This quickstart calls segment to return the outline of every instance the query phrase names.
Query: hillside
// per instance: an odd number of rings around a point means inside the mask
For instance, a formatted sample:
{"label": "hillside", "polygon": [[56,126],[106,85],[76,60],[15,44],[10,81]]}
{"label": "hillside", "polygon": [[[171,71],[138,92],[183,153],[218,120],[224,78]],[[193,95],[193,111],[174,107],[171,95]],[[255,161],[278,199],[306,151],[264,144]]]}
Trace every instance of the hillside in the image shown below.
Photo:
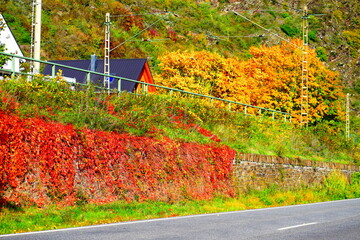
{"label": "hillside", "polygon": [[[42,58],[47,59],[87,59],[94,53],[101,57],[103,53],[103,30],[105,13],[110,12],[112,16],[112,58],[123,57],[145,57],[149,59],[156,82],[174,87],[291,113],[296,123],[300,111],[301,51],[293,46],[301,44],[301,15],[297,10],[305,4],[300,1],[294,2],[276,1],[266,4],[259,1],[144,1],[85,1],[43,0],[43,25]],[[357,60],[357,15],[352,10],[359,8],[356,1],[345,4],[338,2],[313,1],[308,4],[311,13],[322,13],[319,15],[310,17],[310,46],[318,48],[309,50],[310,115],[314,133],[320,129],[321,134],[330,134],[325,138],[316,136],[321,145],[320,150],[315,150],[312,145],[307,152],[301,146],[307,146],[309,140],[302,140],[286,152],[281,145],[271,148],[257,149],[241,144],[248,136],[232,139],[226,144],[238,151],[262,151],[272,154],[299,156],[306,158],[341,159],[340,155],[324,152],[344,143],[344,89],[336,73],[331,70],[331,64],[345,59],[350,61],[341,70],[356,76],[356,71],[351,72],[352,62]],[[31,0],[4,1],[0,8],[23,49],[28,54],[30,39],[29,33],[31,8]],[[84,118],[72,119],[67,108],[57,114],[62,117],[53,119],[52,113],[47,113],[46,107],[34,105],[36,110],[54,120],[66,123],[71,119],[70,123],[81,127],[94,124],[93,128],[119,132],[120,123],[112,117],[106,117],[110,122],[97,121],[88,116],[95,110],[89,108],[89,113],[81,111]],[[143,125],[132,128],[121,126],[120,131],[141,134],[146,133],[153,122],[144,115],[138,114],[135,119],[143,118]],[[328,52],[326,42],[333,44],[338,36],[354,36],[349,43],[342,38],[336,42],[349,48],[351,54],[341,50],[333,56]],[[280,36],[291,39],[293,45],[280,44],[281,39],[246,20],[231,13],[232,10],[240,12]],[[331,29],[325,32],[319,31],[328,26],[334,26],[333,21],[338,21],[336,28],[342,35],[336,34]],[[204,125],[204,129],[213,130],[221,127],[223,123]],[[358,158],[355,152],[343,158],[356,162]],[[160,124],[168,121],[164,120],[154,124],[159,128],[170,129]],[[353,121],[352,126],[354,134],[360,125]],[[257,131],[259,138],[273,138]],[[120,121],[131,121],[134,115],[124,114],[130,118]],[[288,145],[291,141],[286,138],[282,145]],[[338,144],[333,144],[338,137],[341,139]],[[154,111],[154,107],[149,106],[148,112]],[[223,129],[214,133],[221,136]],[[288,132],[288,137],[294,136],[294,132]],[[321,61],[327,61],[327,69]],[[219,118],[211,112],[207,115]],[[115,107],[122,104],[116,100]],[[230,139],[227,135],[219,139]],[[307,136],[300,131],[297,135]],[[47,92],[43,101],[47,102]],[[205,119],[198,117],[203,124]],[[166,133],[166,137],[175,133]],[[75,115],[80,116],[75,108]],[[344,23],[339,19],[347,19]],[[27,95],[30,99],[35,96]]]}
{"label": "hillside", "polygon": [[[187,83],[186,89],[264,107],[293,113],[295,121],[299,113],[299,97],[300,63],[301,53],[284,45],[280,47],[281,39],[271,33],[290,39],[298,44],[301,37],[301,13],[295,9],[302,9],[304,1],[272,1],[266,4],[261,1],[185,1],[171,0],[167,1],[153,0],[148,1],[82,0],[75,1],[55,0],[43,0],[42,57],[47,60],[54,59],[88,59],[94,52],[101,58],[103,54],[104,17],[107,12],[112,13],[111,58],[147,57],[150,62],[155,81],[165,85],[173,78],[182,84]],[[310,28],[311,64],[309,68],[312,92],[311,107],[313,122],[324,126],[328,125],[334,133],[344,134],[344,90],[335,73],[328,70],[337,70],[341,72],[342,84],[352,88],[353,94],[357,89],[358,70],[356,66],[358,59],[358,1],[350,1],[343,3],[337,1],[310,1],[308,5],[310,13],[320,14],[309,18]],[[1,0],[0,8],[26,54],[29,54],[31,9],[31,0],[9,1]],[[269,32],[240,17],[233,14],[232,10],[239,12],[271,31]],[[213,87],[209,90],[203,85],[189,85],[190,76]],[[211,66],[211,71],[205,68],[201,74],[195,66]],[[360,125],[354,121],[351,125],[355,132]],[[178,75],[167,77],[169,68]],[[324,61],[329,68],[325,69],[321,61]],[[354,110],[359,105],[354,101]],[[211,59],[211,53],[218,57]],[[138,35],[143,28],[147,30]]]}
{"label": "hillside", "polygon": [[[359,2],[355,0],[345,1],[336,0],[332,1],[321,0],[303,1],[270,1],[266,2],[255,0],[236,1],[232,0],[185,1],[175,0],[137,0],[133,1],[97,0],[76,0],[72,1],[58,0],[43,0],[43,28],[42,57],[47,60],[54,59],[88,59],[91,54],[97,54],[101,59],[103,55],[104,39],[104,27],[105,13],[110,12],[112,16],[111,48],[115,48],[111,54],[111,58],[134,58],[145,57],[151,60],[153,72],[158,72],[159,57],[164,55],[166,51],[187,50],[206,50],[218,53],[227,57],[237,57],[245,60],[250,57],[249,48],[254,45],[258,46],[264,44],[272,46],[280,43],[281,39],[258,27],[252,23],[232,14],[231,9],[240,12],[255,22],[284,38],[301,38],[301,10],[307,2],[310,14],[324,14],[309,17],[310,31],[309,37],[311,47],[316,49],[318,56],[333,70],[339,71],[344,84],[357,90],[359,83],[359,23]],[[1,0],[0,9],[21,45],[24,52],[29,55],[31,16],[31,0]],[[126,41],[148,26],[146,31],[127,42]],[[174,14],[166,14],[165,11],[170,11]]]}

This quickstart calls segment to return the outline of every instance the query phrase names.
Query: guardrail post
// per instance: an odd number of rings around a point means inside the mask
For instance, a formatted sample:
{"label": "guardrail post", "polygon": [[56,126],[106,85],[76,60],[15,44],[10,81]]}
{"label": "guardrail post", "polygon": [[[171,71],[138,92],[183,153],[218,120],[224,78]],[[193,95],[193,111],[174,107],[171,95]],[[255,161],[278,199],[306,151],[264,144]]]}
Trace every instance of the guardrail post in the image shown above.
{"label": "guardrail post", "polygon": [[52,68],[52,78],[56,77],[55,76],[55,73],[56,67],[53,63]]}
{"label": "guardrail post", "polygon": [[12,56],[12,77],[16,76],[15,75],[15,58],[16,57]]}
{"label": "guardrail post", "polygon": [[275,112],[272,112],[272,119],[275,120]]}
{"label": "guardrail post", "polygon": [[247,115],[247,106],[245,106],[244,109],[244,115]]}
{"label": "guardrail post", "polygon": [[148,86],[145,82],[143,85],[145,94],[146,96],[148,93]]}
{"label": "guardrail post", "polygon": [[89,85],[90,83],[90,74],[88,71],[86,77],[87,77],[86,80],[86,84]]}
{"label": "guardrail post", "polygon": [[229,101],[228,106],[228,110],[231,111],[231,103]]}
{"label": "guardrail post", "polygon": [[121,78],[119,78],[118,81],[118,94],[120,94],[121,90]]}

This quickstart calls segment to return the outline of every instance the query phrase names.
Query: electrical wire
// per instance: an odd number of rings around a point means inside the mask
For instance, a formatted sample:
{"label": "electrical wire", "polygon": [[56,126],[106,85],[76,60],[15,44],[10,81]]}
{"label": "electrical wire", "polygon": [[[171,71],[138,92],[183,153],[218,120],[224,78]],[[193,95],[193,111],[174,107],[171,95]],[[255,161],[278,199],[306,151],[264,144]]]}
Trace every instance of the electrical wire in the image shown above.
{"label": "electrical wire", "polygon": [[110,49],[110,53],[111,52],[121,46],[135,38],[142,33],[156,24],[162,20],[167,16],[170,14],[171,14],[171,12],[167,12],[167,14],[161,18],[157,20],[153,23],[147,27],[143,29],[139,32],[125,41],[121,43],[112,49]]}
{"label": "electrical wire", "polygon": [[257,26],[266,31],[270,34],[280,38],[281,39],[296,47],[297,48],[302,49],[300,50],[304,49],[296,45],[290,41],[284,38],[277,34],[272,32],[264,27],[253,21],[237,12],[233,10],[232,11],[234,14],[239,16],[252,23]]}
{"label": "electrical wire", "polygon": [[303,11],[299,9],[297,9],[286,4],[280,3],[275,0],[272,0],[272,2],[276,3],[276,4],[284,6],[289,8],[300,13]]}
{"label": "electrical wire", "polygon": [[[297,9],[286,4],[280,3],[275,0],[272,0],[274,3],[287,7],[299,13],[303,13],[303,10],[299,9]],[[305,16],[302,17],[317,16],[322,16],[327,14],[308,14]]]}
{"label": "electrical wire", "polygon": [[243,11],[250,12],[254,12],[252,13],[259,12],[283,12],[287,10],[278,10],[262,9],[258,9],[254,10],[250,9],[246,10],[242,9],[238,11],[245,12]]}
{"label": "electrical wire", "polygon": [[168,13],[170,12],[155,12],[157,13],[152,13],[136,14],[127,14],[113,15],[109,16],[113,18],[118,17],[133,16],[141,16],[150,15],[154,15]]}
{"label": "electrical wire", "polygon": [[258,34],[260,35],[256,35],[240,36],[223,36],[209,35],[209,37],[216,38],[216,39],[225,38],[253,38],[260,37],[258,38],[265,37],[265,34]]}
{"label": "electrical wire", "polygon": [[170,38],[167,38],[163,39],[147,39],[135,40],[131,40],[129,41],[138,42],[155,42],[164,41],[171,40]]}

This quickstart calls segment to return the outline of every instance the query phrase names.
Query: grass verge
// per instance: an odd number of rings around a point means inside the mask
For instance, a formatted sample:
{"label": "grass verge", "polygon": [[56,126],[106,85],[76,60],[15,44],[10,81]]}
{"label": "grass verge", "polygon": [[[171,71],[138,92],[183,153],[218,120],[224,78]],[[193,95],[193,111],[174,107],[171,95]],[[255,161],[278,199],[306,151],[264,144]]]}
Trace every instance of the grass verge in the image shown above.
{"label": "grass verge", "polygon": [[262,190],[252,190],[244,194],[240,194],[235,198],[215,198],[209,201],[185,201],[172,203],[162,202],[131,202],[119,201],[108,204],[98,205],[90,204],[62,207],[53,205],[42,208],[32,207],[21,208],[9,206],[0,210],[0,234],[6,234],[35,231],[83,226],[117,222],[132,221],[146,219],[180,216],[241,210],[301,204],[360,197],[360,173],[354,173],[350,182],[343,175],[338,172],[332,172],[324,181],[322,185],[292,190],[282,190],[276,184]]}

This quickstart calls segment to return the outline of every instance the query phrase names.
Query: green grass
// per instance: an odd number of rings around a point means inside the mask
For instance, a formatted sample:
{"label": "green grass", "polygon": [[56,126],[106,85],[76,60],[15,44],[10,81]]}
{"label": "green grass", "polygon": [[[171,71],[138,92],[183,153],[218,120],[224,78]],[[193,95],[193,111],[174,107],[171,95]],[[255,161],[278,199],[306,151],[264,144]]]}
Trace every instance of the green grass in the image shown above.
{"label": "green grass", "polygon": [[231,211],[301,204],[360,197],[360,173],[354,173],[350,184],[346,177],[338,172],[333,172],[325,179],[324,184],[310,187],[291,190],[284,190],[275,185],[270,186],[262,190],[251,190],[245,193],[239,193],[236,198],[222,198],[218,197],[208,201],[190,201],[192,200],[171,203],[167,202],[130,202],[120,201],[102,205],[88,204],[73,206],[62,207],[53,205],[42,208],[32,207],[20,208],[22,207],[8,207],[0,210],[0,234],[5,234],[22,232],[64,228],[118,222],[190,215]]}
{"label": "green grass", "polygon": [[[245,197],[240,197],[236,199],[225,199],[219,198],[209,201],[195,201],[181,202],[172,204],[163,202],[135,202],[131,203],[123,202],[115,202],[110,204],[98,205],[73,206],[60,208],[56,206],[51,206],[41,209],[33,207],[13,210],[7,209],[3,209],[0,214],[0,234],[4,234],[20,232],[34,231],[73,227],[136,220],[199,214],[241,210],[301,203],[298,197],[294,198],[288,193],[284,193],[270,196],[266,193],[257,192]],[[329,200],[325,198],[318,198],[315,200]],[[311,202],[316,198],[312,198],[306,202]]]}

